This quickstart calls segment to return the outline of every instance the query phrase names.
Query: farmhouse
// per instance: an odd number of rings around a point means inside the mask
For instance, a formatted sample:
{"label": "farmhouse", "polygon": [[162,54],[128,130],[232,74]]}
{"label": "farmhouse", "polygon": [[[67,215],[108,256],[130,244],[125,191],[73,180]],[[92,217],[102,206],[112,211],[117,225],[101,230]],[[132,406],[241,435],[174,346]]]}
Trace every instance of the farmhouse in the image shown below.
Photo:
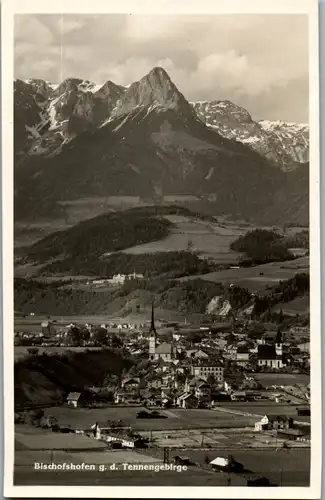
{"label": "farmhouse", "polygon": [[80,407],[81,399],[81,393],[77,392],[70,392],[68,395],[66,400],[69,407],[77,408],[79,404]]}
{"label": "farmhouse", "polygon": [[125,391],[130,391],[128,392],[136,391],[140,386],[140,378],[138,377],[133,377],[131,378],[127,378],[122,381],[122,389]]}
{"label": "farmhouse", "polygon": [[211,461],[210,464],[214,470],[217,470],[227,472],[239,472],[243,470],[243,465],[239,463],[230,455],[227,457],[222,457],[220,456]]}
{"label": "farmhouse", "polygon": [[181,407],[182,408],[188,408],[186,409],[192,408],[196,408],[198,404],[198,400],[196,396],[191,393],[187,392],[183,393],[177,397],[176,402],[177,406]]}
{"label": "farmhouse", "polygon": [[210,403],[211,399],[211,388],[209,384],[205,382],[201,382],[196,386],[195,391],[195,395],[197,398],[199,402],[201,402]]}
{"label": "farmhouse", "polygon": [[41,322],[41,326],[42,334],[45,335],[50,336],[55,334],[56,332],[55,324],[51,321],[49,320],[45,320]]}
{"label": "farmhouse", "polygon": [[304,432],[299,429],[293,428],[289,428],[287,429],[281,429],[277,431],[277,436],[284,439],[294,441],[299,439],[297,438],[301,438],[304,436]]}
{"label": "farmhouse", "polygon": [[230,393],[238,389],[243,385],[244,379],[244,375],[241,373],[235,373],[233,374],[227,374],[224,379],[224,388],[227,393]]}
{"label": "farmhouse", "polygon": [[269,416],[265,415],[261,420],[255,423],[254,429],[257,433],[258,432],[265,430],[291,429],[293,428],[293,420],[291,417],[283,416],[276,416],[278,417]]}
{"label": "farmhouse", "polygon": [[236,391],[231,394],[231,400],[234,401],[246,401],[247,399],[247,397],[246,392],[242,391]]}
{"label": "farmhouse", "polygon": [[118,443],[121,447],[130,448],[147,448],[146,440],[140,436],[132,436],[128,435],[125,431],[116,435],[111,435],[111,428],[100,428],[97,425],[96,432],[96,439],[104,441],[108,443]]}

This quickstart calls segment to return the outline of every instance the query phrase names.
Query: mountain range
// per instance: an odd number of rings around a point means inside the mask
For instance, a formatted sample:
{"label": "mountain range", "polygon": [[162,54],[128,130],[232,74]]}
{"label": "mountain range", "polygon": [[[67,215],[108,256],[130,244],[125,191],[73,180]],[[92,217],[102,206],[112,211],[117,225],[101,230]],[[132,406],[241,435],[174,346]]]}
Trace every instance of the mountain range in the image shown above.
{"label": "mountain range", "polygon": [[86,197],[133,196],[154,200],[169,195],[195,195],[199,207],[213,215],[228,214],[247,218],[265,223],[290,222],[308,223],[308,131],[308,126],[283,122],[254,121],[246,110],[229,101],[189,102],[174,84],[164,69],[155,67],[139,81],[125,88],[110,81],[101,86],[80,79],[69,78],[57,86],[43,80],[14,81],[15,219],[37,218],[41,216],[53,217],[61,215],[60,202]]}

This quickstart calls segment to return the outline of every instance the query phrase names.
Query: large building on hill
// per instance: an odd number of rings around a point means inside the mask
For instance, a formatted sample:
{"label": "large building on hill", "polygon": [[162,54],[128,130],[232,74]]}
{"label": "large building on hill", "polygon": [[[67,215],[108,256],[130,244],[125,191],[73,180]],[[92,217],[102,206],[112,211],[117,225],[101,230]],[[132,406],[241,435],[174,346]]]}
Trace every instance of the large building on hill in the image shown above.
{"label": "large building on hill", "polygon": [[149,360],[157,360],[161,359],[168,362],[175,360],[178,356],[178,352],[176,346],[172,343],[163,343],[157,346],[157,334],[155,326],[154,315],[154,307],[152,303],[151,323],[149,334]]}

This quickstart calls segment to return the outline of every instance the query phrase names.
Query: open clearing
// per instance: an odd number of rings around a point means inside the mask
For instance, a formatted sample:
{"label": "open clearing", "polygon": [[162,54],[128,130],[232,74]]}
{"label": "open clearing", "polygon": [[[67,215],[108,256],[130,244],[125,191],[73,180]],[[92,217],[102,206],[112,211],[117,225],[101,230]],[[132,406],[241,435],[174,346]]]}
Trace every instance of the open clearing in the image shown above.
{"label": "open clearing", "polygon": [[297,384],[302,384],[307,386],[310,382],[310,376],[306,374],[301,374],[279,373],[263,373],[259,372],[261,373],[256,373],[248,374],[248,376],[252,376],[260,383],[265,387],[274,385],[278,386],[280,385],[287,386],[291,386]]}
{"label": "open clearing", "polygon": [[230,250],[230,244],[241,235],[245,233],[245,229],[231,225],[229,227],[193,218],[178,216],[163,216],[175,225],[170,234],[166,239],[135,246],[124,250],[125,253],[134,254],[187,250],[190,243],[192,250],[197,252],[203,257],[212,259],[218,263],[236,263],[241,254]]}
{"label": "open clearing", "polygon": [[169,413],[161,412],[169,418],[161,419],[136,419],[136,413],[146,408],[140,407],[115,407],[88,409],[81,408],[73,409],[64,406],[49,408],[47,412],[57,418],[60,425],[70,426],[77,429],[87,429],[97,421],[101,427],[106,427],[108,421],[115,420],[122,420],[126,426],[131,426],[136,430],[174,429],[201,428],[223,428],[252,426],[257,418],[250,416],[242,416],[227,414],[228,413],[221,414],[211,410],[206,410],[196,409],[192,410],[172,409]]}
{"label": "open clearing", "polygon": [[278,262],[274,262],[253,267],[223,270],[198,276],[193,276],[180,278],[181,281],[200,278],[204,280],[223,283],[225,285],[235,284],[245,288],[252,292],[257,292],[266,288],[275,286],[279,281],[289,279],[298,273],[309,273],[309,257],[306,256],[292,261]]}
{"label": "open clearing", "polygon": [[291,301],[286,303],[282,303],[275,306],[271,311],[278,312],[282,309],[283,313],[290,316],[290,315],[294,316],[298,313],[299,314],[305,314],[309,313],[310,307],[310,298],[309,296],[306,296],[302,297],[298,297]]}
{"label": "open clearing", "polygon": [[284,414],[300,420],[297,416],[296,406],[292,405],[279,405],[275,403],[263,404],[238,404],[229,403],[220,405],[216,410],[192,409],[173,409],[160,412],[169,418],[162,419],[136,419],[136,413],[146,408],[140,407],[114,407],[87,409],[83,408],[72,409],[65,406],[49,408],[46,412],[56,417],[60,425],[69,426],[74,429],[88,429],[97,421],[101,427],[107,427],[109,421],[116,420],[121,420],[125,426],[130,426],[136,430],[144,430],[148,431],[163,430],[218,428],[223,429],[253,427],[259,416],[263,416],[266,414],[275,416]]}

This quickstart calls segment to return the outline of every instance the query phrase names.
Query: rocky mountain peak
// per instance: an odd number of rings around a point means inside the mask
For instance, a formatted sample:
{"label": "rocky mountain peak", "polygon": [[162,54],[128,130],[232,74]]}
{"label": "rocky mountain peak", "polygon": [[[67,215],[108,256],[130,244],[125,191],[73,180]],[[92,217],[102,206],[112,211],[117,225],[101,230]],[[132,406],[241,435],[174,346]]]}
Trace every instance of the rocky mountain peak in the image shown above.
{"label": "rocky mountain peak", "polygon": [[172,109],[187,115],[194,116],[193,109],[172,81],[167,73],[163,68],[155,67],[139,81],[135,82],[128,87],[118,103],[114,115],[117,116],[130,112],[136,107],[140,106],[144,107],[155,106],[167,109]]}
{"label": "rocky mountain peak", "polygon": [[233,139],[246,145],[268,159],[284,171],[292,170],[298,167],[300,163],[304,163],[308,162],[309,156],[309,126],[305,124],[290,123],[282,121],[274,121],[262,120],[258,122],[254,121],[248,111],[242,107],[228,100],[221,101],[214,100],[212,101],[199,101],[191,103],[200,119],[224,137],[228,139]]}
{"label": "rocky mountain peak", "polygon": [[112,101],[116,100],[115,101],[115,105],[117,100],[125,91],[125,87],[116,84],[110,80],[108,80],[105,84],[100,87],[94,94],[96,98],[103,99],[103,100],[108,99]]}
{"label": "rocky mountain peak", "polygon": [[247,110],[229,100],[214,100],[210,101],[199,101],[192,103],[193,106],[198,115],[206,121],[211,118],[214,123],[222,122],[245,123],[253,123],[252,117]]}

